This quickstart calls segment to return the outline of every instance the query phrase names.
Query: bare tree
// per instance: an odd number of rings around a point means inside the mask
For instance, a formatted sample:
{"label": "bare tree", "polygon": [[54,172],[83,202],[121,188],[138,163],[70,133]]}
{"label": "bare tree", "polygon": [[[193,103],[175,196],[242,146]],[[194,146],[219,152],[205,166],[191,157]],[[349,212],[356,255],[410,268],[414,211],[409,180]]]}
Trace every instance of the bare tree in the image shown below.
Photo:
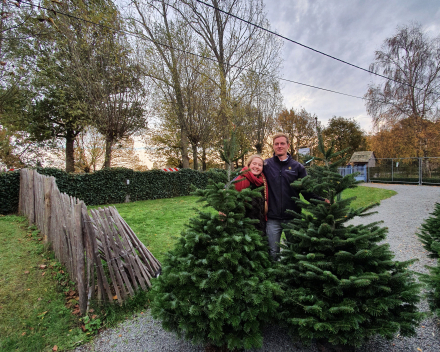
{"label": "bare tree", "polygon": [[380,73],[390,79],[378,85],[370,85],[368,91],[365,95],[367,111],[372,116],[375,127],[379,127],[383,123],[389,123],[393,124],[402,119],[409,119],[417,136],[418,142],[417,156],[428,156],[425,121],[435,121],[439,119],[440,85],[440,36],[432,39],[425,34],[420,24],[412,24],[398,28],[398,32],[392,37],[386,39],[381,49],[375,53],[375,62],[371,64],[370,69]]}
{"label": "bare tree", "polygon": [[220,105],[218,115],[218,125],[223,126],[222,137],[226,138],[232,128],[233,109],[231,95],[234,83],[239,79],[245,70],[252,68],[253,63],[266,53],[259,51],[262,46],[258,44],[264,40],[261,30],[250,24],[233,17],[225,12],[232,13],[236,16],[261,26],[269,26],[263,12],[264,6],[262,0],[227,0],[223,1],[213,0],[209,2],[214,8],[205,5],[195,0],[185,0],[174,3],[176,8],[186,21],[187,25],[193,29],[203,43],[207,46],[217,65],[217,71],[215,76],[211,78],[218,87],[220,94]]}
{"label": "bare tree", "polygon": [[186,123],[189,141],[191,145],[193,157],[193,165],[194,169],[198,170],[199,150],[202,150],[202,169],[206,171],[206,148],[210,145],[215,145],[219,139],[215,132],[218,130],[215,116],[219,109],[218,98],[218,91],[207,73],[212,72],[212,62],[207,61],[193,56],[187,56],[189,61],[185,63],[183,70],[183,76],[185,80],[184,94],[184,98],[186,110]]}
{"label": "bare tree", "polygon": [[273,75],[263,75],[252,72],[245,79],[245,85],[250,86],[249,94],[242,100],[246,107],[246,133],[251,145],[255,149],[257,153],[261,154],[268,138],[273,132],[276,125],[277,117],[281,111],[282,97],[278,81]]}
{"label": "bare tree", "polygon": [[188,145],[188,135],[185,116],[185,106],[183,98],[182,85],[180,72],[181,68],[181,58],[184,53],[185,45],[189,40],[185,36],[187,32],[183,23],[174,16],[168,0],[133,0],[131,3],[135,11],[131,15],[132,22],[135,29],[143,40],[144,50],[144,54],[148,59],[145,73],[152,78],[163,92],[167,103],[171,105],[178,122],[180,131],[180,143],[183,168],[189,168]]}

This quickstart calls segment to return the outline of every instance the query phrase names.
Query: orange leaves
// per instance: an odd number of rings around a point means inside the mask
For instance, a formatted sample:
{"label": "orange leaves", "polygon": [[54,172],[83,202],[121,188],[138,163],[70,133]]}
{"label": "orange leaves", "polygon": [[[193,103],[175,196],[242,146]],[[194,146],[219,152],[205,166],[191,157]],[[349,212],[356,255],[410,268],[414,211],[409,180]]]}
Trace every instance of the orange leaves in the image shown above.
{"label": "orange leaves", "polygon": [[49,312],[47,311],[45,311],[36,316],[39,318],[44,319],[45,315]]}
{"label": "orange leaves", "polygon": [[76,306],[75,304],[75,308],[72,312],[72,314],[80,316],[78,315],[80,315],[80,311],[78,303]]}
{"label": "orange leaves", "polygon": [[69,292],[65,292],[65,294],[66,296],[71,298],[75,296],[76,292],[72,290],[67,291]]}

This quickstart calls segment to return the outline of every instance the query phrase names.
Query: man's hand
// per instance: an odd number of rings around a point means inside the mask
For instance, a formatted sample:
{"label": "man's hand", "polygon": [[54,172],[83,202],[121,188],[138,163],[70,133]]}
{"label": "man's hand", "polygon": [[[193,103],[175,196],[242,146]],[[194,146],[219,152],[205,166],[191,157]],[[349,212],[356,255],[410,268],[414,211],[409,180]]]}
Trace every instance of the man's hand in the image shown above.
{"label": "man's hand", "polygon": [[330,201],[327,199],[324,200],[324,201],[329,204],[330,204]]}

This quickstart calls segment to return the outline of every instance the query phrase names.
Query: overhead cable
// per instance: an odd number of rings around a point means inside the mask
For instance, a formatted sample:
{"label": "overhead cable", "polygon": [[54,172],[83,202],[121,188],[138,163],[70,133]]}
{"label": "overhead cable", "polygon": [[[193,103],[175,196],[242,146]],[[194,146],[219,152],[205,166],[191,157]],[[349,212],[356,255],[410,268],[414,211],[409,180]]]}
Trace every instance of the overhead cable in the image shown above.
{"label": "overhead cable", "polygon": [[[230,16],[264,31],[290,42],[303,47],[317,53],[355,68],[386,79],[393,81],[397,83],[406,85],[413,88],[420,90],[424,90],[421,88],[419,88],[408,83],[402,82],[393,78],[388,77],[375,72],[364,68],[333,56],[316,49],[284,36],[244,19],[233,14],[227,11],[221,9],[215,6],[200,0],[195,0],[204,5],[219,11]],[[439,93],[433,92],[437,94]]]}
{"label": "overhead cable", "polygon": [[[218,63],[216,59],[208,56],[198,54],[182,49],[174,47],[168,44],[163,43],[156,41],[141,34],[121,29],[116,29],[112,27],[98,23],[82,18],[57,10],[39,5],[38,4],[38,8],[53,12],[57,14],[61,15],[93,25],[99,26],[103,28],[108,29],[114,32],[122,33],[152,42],[153,44],[165,47],[190,55]],[[273,77],[276,79],[283,81],[316,89],[333,93],[358,99],[367,100],[373,100],[363,97],[361,97],[333,90],[296,81],[287,79],[280,77]],[[238,66],[233,64],[225,63],[229,66],[238,69],[254,72],[260,75],[270,75],[263,72],[257,72],[251,69]],[[21,4],[26,3],[31,6],[35,6],[30,1],[22,0]],[[11,2],[14,4],[16,2]]]}

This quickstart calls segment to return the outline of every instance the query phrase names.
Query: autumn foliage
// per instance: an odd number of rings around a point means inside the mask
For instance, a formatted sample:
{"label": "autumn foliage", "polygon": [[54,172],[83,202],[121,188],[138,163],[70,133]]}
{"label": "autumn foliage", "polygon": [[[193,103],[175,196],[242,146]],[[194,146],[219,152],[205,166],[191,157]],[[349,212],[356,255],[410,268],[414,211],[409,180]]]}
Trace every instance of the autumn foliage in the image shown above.
{"label": "autumn foliage", "polygon": [[440,156],[440,121],[433,122],[428,120],[419,120],[421,128],[416,128],[414,119],[409,118],[398,121],[393,124],[388,124],[384,126],[375,134],[368,137],[368,150],[373,150],[377,158],[389,158],[430,157],[436,157]]}

